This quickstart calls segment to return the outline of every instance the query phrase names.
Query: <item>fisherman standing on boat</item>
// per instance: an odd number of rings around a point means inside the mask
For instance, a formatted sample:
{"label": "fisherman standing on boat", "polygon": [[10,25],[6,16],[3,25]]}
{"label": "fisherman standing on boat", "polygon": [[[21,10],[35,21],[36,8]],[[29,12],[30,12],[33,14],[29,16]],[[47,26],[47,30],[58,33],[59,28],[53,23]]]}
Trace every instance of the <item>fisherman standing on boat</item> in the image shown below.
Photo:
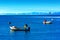
{"label": "fisherman standing on boat", "polygon": [[24,26],[25,31],[26,30],[28,29],[28,25],[26,23]]}

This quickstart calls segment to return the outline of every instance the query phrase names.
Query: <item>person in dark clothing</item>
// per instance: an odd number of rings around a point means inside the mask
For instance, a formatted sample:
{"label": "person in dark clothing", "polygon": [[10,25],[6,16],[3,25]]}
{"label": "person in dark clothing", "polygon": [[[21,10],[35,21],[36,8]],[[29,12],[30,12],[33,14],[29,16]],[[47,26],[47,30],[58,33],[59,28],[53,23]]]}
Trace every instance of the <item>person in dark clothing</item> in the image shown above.
{"label": "person in dark clothing", "polygon": [[26,23],[24,26],[25,31],[27,28],[28,30],[28,25]]}

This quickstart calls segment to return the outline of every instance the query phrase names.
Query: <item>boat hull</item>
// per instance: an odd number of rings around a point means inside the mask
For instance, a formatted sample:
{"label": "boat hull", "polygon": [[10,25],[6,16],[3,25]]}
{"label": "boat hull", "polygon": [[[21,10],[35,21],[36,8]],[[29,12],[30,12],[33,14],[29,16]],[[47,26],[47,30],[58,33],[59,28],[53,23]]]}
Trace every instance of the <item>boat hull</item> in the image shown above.
{"label": "boat hull", "polygon": [[15,31],[30,31],[30,27],[27,28],[29,29],[25,29],[17,28],[14,29],[10,27],[10,30]]}
{"label": "boat hull", "polygon": [[43,24],[52,24],[52,22],[50,21],[46,21],[48,22],[43,22]]}
{"label": "boat hull", "polygon": [[22,29],[21,29],[10,29],[13,31],[31,31],[27,29],[26,30]]}

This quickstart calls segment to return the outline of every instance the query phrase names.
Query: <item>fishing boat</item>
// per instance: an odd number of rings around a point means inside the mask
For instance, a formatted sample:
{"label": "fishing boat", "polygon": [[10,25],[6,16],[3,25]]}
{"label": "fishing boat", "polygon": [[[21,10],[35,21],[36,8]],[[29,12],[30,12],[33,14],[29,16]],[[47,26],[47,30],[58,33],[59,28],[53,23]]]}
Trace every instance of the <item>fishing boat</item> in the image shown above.
{"label": "fishing boat", "polygon": [[51,24],[53,22],[49,21],[45,21],[47,22],[43,22],[43,24]]}
{"label": "fishing boat", "polygon": [[13,31],[30,31],[30,27],[27,28],[29,29],[23,29],[25,28],[21,29],[23,28],[18,28],[14,26],[10,26],[10,29]]}
{"label": "fishing boat", "polygon": [[44,20],[43,23],[44,24],[51,24],[53,22],[51,21]]}

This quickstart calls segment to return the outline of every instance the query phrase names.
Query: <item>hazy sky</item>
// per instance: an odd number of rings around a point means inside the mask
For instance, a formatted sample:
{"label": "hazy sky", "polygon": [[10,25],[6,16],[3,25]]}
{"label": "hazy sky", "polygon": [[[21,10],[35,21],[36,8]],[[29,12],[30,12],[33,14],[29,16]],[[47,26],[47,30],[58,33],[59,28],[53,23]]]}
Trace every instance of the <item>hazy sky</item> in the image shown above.
{"label": "hazy sky", "polygon": [[60,11],[60,0],[0,0],[0,13],[22,13],[26,12],[24,13],[29,12],[41,12],[39,11],[43,12],[47,12],[52,11],[50,12]]}

